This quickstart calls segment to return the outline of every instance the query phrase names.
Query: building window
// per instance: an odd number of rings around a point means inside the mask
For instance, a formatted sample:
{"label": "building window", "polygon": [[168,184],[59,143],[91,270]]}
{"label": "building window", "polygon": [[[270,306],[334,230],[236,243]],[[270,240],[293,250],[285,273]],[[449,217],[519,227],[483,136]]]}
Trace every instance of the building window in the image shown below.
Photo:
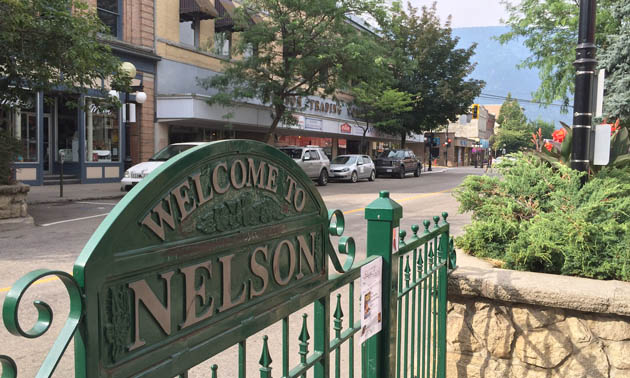
{"label": "building window", "polygon": [[118,110],[101,107],[97,99],[86,99],[88,110],[86,114],[86,162],[107,162],[120,160],[120,145],[118,115]]}
{"label": "building window", "polygon": [[[179,31],[180,39],[180,43],[188,45],[198,47],[198,44],[194,43],[199,39],[194,37],[199,34],[199,29],[195,30],[195,21],[184,21],[180,23],[180,33]],[[199,25],[197,22],[197,26]]]}
{"label": "building window", "polygon": [[37,118],[34,106],[27,104],[21,108],[15,107],[8,107],[0,108],[0,129],[9,130],[10,134],[20,141],[22,146],[21,152],[17,157],[16,162],[34,162],[38,161],[38,145],[37,122]]}
{"label": "building window", "polygon": [[122,38],[121,0],[97,0],[97,12],[98,16],[103,23],[109,28],[110,34],[117,38]]}
{"label": "building window", "polygon": [[214,37],[213,52],[217,55],[226,57],[230,57],[231,43],[231,31],[221,31],[219,32],[215,32]]}

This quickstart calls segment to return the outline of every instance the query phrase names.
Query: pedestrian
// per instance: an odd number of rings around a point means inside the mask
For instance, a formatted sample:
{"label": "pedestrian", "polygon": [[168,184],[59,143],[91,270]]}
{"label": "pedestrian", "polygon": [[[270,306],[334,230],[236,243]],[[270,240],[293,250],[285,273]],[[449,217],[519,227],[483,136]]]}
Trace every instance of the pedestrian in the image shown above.
{"label": "pedestrian", "polygon": [[493,155],[491,151],[488,156],[488,159],[485,171],[487,173],[490,168],[490,173],[492,173],[492,163]]}

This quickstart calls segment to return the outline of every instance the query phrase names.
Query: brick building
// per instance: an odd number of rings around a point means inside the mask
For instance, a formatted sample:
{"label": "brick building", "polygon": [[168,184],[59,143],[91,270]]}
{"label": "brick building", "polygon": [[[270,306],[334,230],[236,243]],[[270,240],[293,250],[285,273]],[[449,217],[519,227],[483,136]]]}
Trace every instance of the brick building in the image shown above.
{"label": "brick building", "polygon": [[[103,42],[111,46],[112,51],[121,61],[134,64],[136,71],[132,84],[134,93],[111,93],[128,105],[120,109],[101,109],[98,104],[102,92],[89,89],[87,93],[78,97],[62,90],[45,93],[34,93],[32,101],[0,112],[0,124],[9,128],[24,144],[24,151],[14,164],[17,179],[30,185],[39,185],[58,182],[62,163],[66,183],[114,182],[120,180],[127,166],[148,159],[154,152],[154,133],[155,103],[154,92],[157,56],[155,52],[154,21],[155,12],[153,0],[87,0],[89,4],[109,28],[110,34],[102,37]],[[70,106],[71,101],[85,106]],[[103,86],[106,90],[109,83],[103,82]]]}

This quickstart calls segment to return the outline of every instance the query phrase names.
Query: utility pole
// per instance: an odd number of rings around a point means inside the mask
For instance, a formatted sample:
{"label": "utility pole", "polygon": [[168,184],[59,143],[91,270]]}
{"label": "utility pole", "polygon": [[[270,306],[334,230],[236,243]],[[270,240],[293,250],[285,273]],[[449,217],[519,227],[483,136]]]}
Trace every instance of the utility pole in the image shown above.
{"label": "utility pole", "polygon": [[[591,99],[592,93],[592,83],[597,65],[595,39],[596,15],[596,0],[580,0],[580,9],[578,43],[576,50],[576,60],[574,64],[576,71],[573,124],[572,128],[573,134],[572,145],[571,168],[584,172],[589,172],[589,151],[593,112]],[[581,183],[585,184],[586,176]]]}

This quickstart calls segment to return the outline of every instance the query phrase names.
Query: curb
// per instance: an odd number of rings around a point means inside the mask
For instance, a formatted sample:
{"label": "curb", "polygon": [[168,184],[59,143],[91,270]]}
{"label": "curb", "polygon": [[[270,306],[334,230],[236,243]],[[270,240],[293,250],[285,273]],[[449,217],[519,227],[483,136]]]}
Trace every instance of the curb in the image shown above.
{"label": "curb", "polygon": [[59,198],[28,201],[27,198],[27,204],[30,205],[48,204],[59,203],[63,203],[81,201],[105,200],[110,199],[119,199],[123,197],[127,193],[120,193],[122,194],[110,195],[105,195],[88,197],[72,198],[67,198],[65,197]]}
{"label": "curb", "polygon": [[0,231],[4,232],[5,231],[11,231],[19,229],[25,227],[31,227],[35,226],[35,223],[33,217],[29,215],[25,217],[12,218],[4,219],[0,220]]}

